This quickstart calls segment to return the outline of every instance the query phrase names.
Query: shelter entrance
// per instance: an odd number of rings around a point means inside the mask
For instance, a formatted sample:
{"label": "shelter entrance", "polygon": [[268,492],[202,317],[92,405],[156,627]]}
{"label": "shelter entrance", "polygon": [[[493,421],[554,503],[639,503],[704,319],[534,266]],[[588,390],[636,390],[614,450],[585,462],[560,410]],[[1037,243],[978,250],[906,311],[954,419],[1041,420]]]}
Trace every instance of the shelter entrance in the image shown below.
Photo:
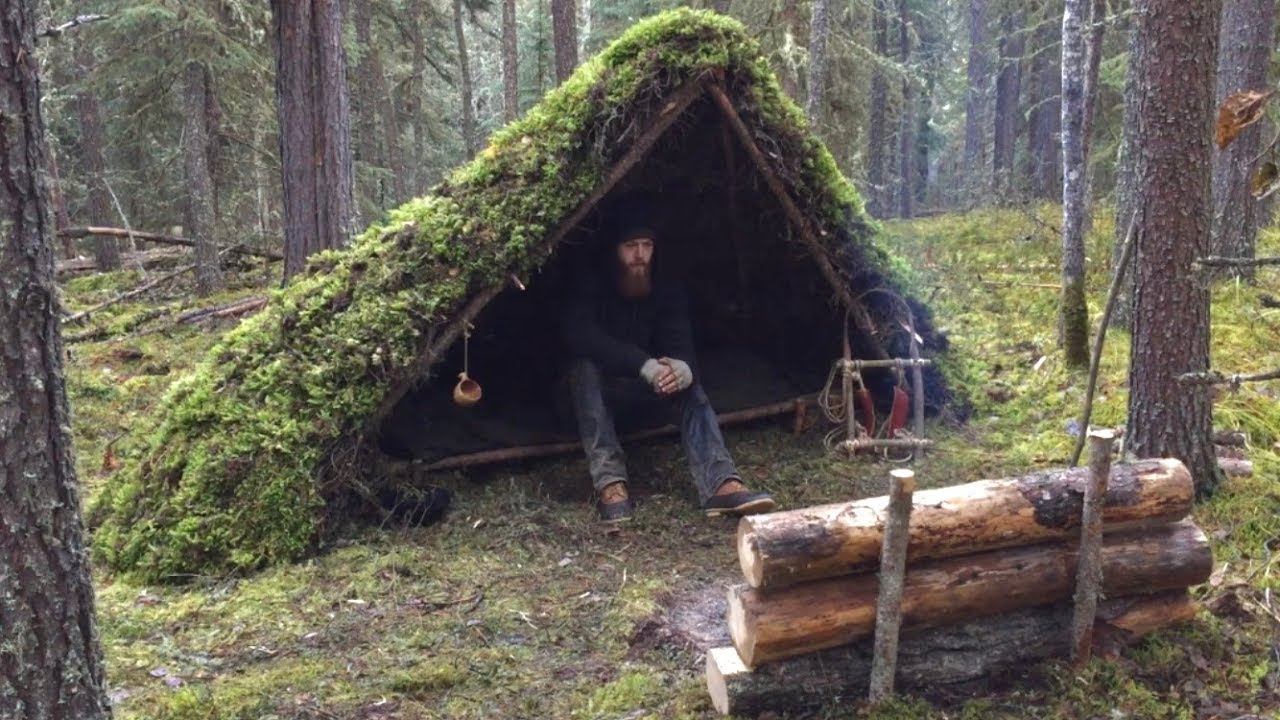
{"label": "shelter entrance", "polygon": [[[381,427],[382,444],[389,453],[442,468],[576,449],[577,427],[563,391],[562,375],[570,358],[561,339],[560,323],[570,285],[583,265],[594,262],[618,205],[641,196],[659,233],[654,272],[677,278],[687,291],[701,382],[718,414],[738,420],[785,412],[798,398],[815,396],[826,382],[834,360],[841,356],[846,315],[833,286],[823,275],[809,248],[792,236],[795,231],[778,198],[730,131],[709,96],[695,100],[654,145],[563,239],[535,277],[517,278],[475,318],[468,343],[458,342],[425,379],[399,402]],[[451,395],[465,361],[470,377],[482,385],[483,399],[471,407],[460,407]],[[617,417],[620,435],[634,434],[665,425],[666,417]],[[888,371],[868,371],[868,381],[878,402],[888,402],[894,378]],[[848,327],[854,356],[863,356],[875,341]],[[560,445],[525,453],[528,447]]]}

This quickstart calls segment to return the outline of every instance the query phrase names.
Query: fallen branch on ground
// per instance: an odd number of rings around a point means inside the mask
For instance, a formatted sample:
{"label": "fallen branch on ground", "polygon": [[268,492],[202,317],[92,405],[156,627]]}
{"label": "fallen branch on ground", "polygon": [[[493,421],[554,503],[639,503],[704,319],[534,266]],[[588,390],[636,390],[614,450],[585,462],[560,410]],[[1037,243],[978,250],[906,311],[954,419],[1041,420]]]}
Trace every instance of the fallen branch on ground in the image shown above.
{"label": "fallen branch on ground", "polygon": [[1217,371],[1198,372],[1184,373],[1177,378],[1180,383],[1194,385],[1207,385],[1230,384],[1234,390],[1242,383],[1251,382],[1257,382],[1280,379],[1280,369],[1261,373],[1249,375],[1236,374],[1230,375],[1225,375]]}
{"label": "fallen branch on ground", "polygon": [[[159,264],[166,262],[188,259],[189,254],[183,251],[167,248],[158,248],[135,253],[127,253],[121,256],[121,266],[126,268]],[[98,269],[94,258],[76,258],[57,261],[55,268],[56,274],[66,274],[93,271]]]}
{"label": "fallen branch on ground", "polygon": [[1280,265],[1280,256],[1258,257],[1254,258],[1236,257],[1208,256],[1194,261],[1195,264],[1205,267],[1248,267],[1259,266]]}
{"label": "fallen branch on ground", "polygon": [[265,306],[268,300],[267,296],[251,296],[230,303],[226,303],[211,307],[200,308],[182,313],[174,322],[178,324],[184,324],[212,318],[220,318],[245,314],[258,310]]}
{"label": "fallen branch on ground", "polygon": [[63,318],[63,324],[75,323],[95,313],[124,301],[140,295],[167,281],[178,277],[195,269],[195,264],[185,266],[174,271],[161,276],[132,290],[117,296],[85,310]]}
{"label": "fallen branch on ground", "polygon": [[[77,239],[92,236],[104,236],[130,238],[156,243],[192,247],[196,245],[196,240],[169,235],[129,230],[121,228],[90,226],[61,229],[57,233],[58,237]],[[283,256],[275,252],[244,247],[242,244],[228,247],[218,247],[219,251],[264,258],[273,261],[283,260]]]}
{"label": "fallen branch on ground", "polygon": [[64,335],[63,340],[66,345],[106,339],[113,336],[133,332],[143,325],[158,318],[166,316],[172,313],[173,309],[169,307],[154,308],[127,321],[123,328],[119,327],[115,328],[103,327],[95,328],[78,334]]}

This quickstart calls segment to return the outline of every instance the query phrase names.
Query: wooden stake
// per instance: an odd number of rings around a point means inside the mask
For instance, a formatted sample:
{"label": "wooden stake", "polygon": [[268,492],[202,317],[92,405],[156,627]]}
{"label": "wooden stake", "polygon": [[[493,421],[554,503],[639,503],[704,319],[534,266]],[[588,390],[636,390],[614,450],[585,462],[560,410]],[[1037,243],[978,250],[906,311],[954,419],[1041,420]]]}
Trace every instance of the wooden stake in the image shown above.
{"label": "wooden stake", "polygon": [[903,590],[909,525],[913,495],[916,484],[914,472],[908,469],[896,469],[891,472],[890,498],[881,555],[872,668],[870,682],[869,701],[875,705],[893,695],[898,652],[899,632],[902,618],[901,603]]}
{"label": "wooden stake", "polygon": [[1102,555],[1103,521],[1103,508],[1111,467],[1111,451],[1115,433],[1107,429],[1089,432],[1090,456],[1090,476],[1085,488],[1078,567],[1077,574],[1072,627],[1072,660],[1077,668],[1087,663],[1091,655],[1092,633],[1096,613],[1099,592],[1103,582]]}

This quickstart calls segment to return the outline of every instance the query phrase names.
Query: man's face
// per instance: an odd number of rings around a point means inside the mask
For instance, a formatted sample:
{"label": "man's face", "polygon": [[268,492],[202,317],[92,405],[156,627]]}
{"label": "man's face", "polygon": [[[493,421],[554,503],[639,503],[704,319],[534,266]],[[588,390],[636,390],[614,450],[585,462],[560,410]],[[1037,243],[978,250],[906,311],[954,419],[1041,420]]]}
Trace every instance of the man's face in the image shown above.
{"label": "man's face", "polygon": [[641,237],[628,240],[617,245],[617,257],[620,267],[625,277],[647,277],[649,273],[654,250],[654,239]]}

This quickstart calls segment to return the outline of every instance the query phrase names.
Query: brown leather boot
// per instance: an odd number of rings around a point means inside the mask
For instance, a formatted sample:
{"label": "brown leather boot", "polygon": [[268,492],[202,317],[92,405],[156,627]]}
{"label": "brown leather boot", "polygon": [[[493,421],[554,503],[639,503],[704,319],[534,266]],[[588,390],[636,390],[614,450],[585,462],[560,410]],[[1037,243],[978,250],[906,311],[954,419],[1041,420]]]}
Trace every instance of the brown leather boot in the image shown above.
{"label": "brown leather boot", "polygon": [[605,486],[599,492],[596,502],[596,507],[603,522],[614,523],[632,520],[634,513],[634,505],[629,497],[625,482],[619,481]]}

